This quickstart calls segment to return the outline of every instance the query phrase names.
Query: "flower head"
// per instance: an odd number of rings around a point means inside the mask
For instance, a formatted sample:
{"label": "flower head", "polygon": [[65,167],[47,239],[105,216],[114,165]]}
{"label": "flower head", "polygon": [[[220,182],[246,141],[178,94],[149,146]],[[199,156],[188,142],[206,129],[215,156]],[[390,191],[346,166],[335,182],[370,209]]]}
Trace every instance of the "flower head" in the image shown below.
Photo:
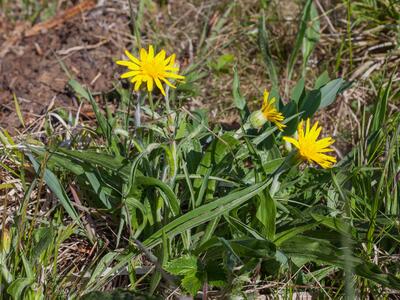
{"label": "flower head", "polygon": [[307,119],[305,133],[304,130],[304,122],[303,120],[299,123],[297,131],[298,131],[298,140],[290,137],[283,137],[284,140],[294,145],[298,150],[300,158],[309,162],[314,162],[318,164],[324,168],[330,168],[336,161],[336,157],[324,154],[325,153],[335,151],[328,146],[334,144],[334,140],[330,137],[323,138],[319,140],[317,140],[321,132],[322,128],[318,127],[318,123],[317,121],[310,130],[310,119]]}
{"label": "flower head", "polygon": [[281,123],[284,119],[283,115],[276,109],[275,104],[276,100],[274,96],[270,101],[269,98],[269,92],[266,90],[264,90],[264,97],[263,104],[261,110],[252,113],[250,117],[250,121],[254,127],[260,127],[264,125],[268,121],[274,123],[278,128],[281,132],[287,126]]}
{"label": "flower head", "polygon": [[165,97],[165,91],[162,84],[165,83],[171,87],[176,88],[168,79],[175,79],[182,80],[186,77],[177,74],[179,67],[175,65],[175,53],[166,58],[166,53],[163,49],[157,54],[155,55],[153,46],[149,45],[148,53],[143,47],[140,51],[140,55],[139,59],[132,55],[129,51],[125,50],[125,54],[129,59],[129,61],[120,60],[116,62],[117,64],[128,67],[129,71],[119,76],[122,78],[131,78],[131,82],[135,83],[134,88],[136,91],[140,89],[140,87],[143,82],[147,83],[147,89],[150,93],[154,87],[154,83]]}

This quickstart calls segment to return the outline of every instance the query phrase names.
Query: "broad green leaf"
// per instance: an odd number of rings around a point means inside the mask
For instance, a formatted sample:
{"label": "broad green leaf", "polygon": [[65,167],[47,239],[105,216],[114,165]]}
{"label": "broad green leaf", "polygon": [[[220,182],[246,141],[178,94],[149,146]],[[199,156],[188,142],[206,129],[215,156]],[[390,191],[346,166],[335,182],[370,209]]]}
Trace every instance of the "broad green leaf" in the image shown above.
{"label": "broad green leaf", "polygon": [[256,214],[257,219],[261,222],[263,226],[263,230],[265,238],[272,240],[274,238],[276,226],[275,221],[276,223],[276,212],[277,214],[276,205],[274,199],[270,196],[269,191],[265,191],[260,193],[258,197],[259,199],[259,203],[258,208]]}
{"label": "broad green leaf", "polygon": [[315,113],[317,111],[321,104],[321,94],[320,90],[313,90],[309,92],[307,92],[307,93],[300,103],[299,108],[299,112],[303,112],[302,118],[304,119],[311,118]]}
{"label": "broad green leaf", "polygon": [[302,111],[298,111],[297,104],[295,101],[289,101],[281,110],[282,114],[284,115],[285,119],[283,123],[287,126],[284,130],[284,135],[290,136],[291,135],[297,130],[298,118],[300,112]]}
{"label": "broad green leaf", "polygon": [[182,287],[188,292],[192,295],[195,296],[202,286],[202,281],[196,275],[196,273],[193,273],[193,274],[185,276],[182,280],[181,283]]}
{"label": "broad green leaf", "polygon": [[323,86],[327,84],[330,80],[330,78],[328,72],[325,70],[317,79],[315,82],[314,89],[319,89]]}
{"label": "broad green leaf", "polygon": [[18,278],[10,284],[11,285],[7,288],[7,292],[10,296],[11,295],[14,300],[19,300],[24,298],[22,297],[24,289],[28,288],[33,282],[33,278]]}
{"label": "broad green leaf", "polygon": [[186,255],[168,262],[165,266],[165,270],[174,275],[182,275],[191,274],[195,273],[198,269],[197,264],[197,258],[193,256]]}
{"label": "broad green leaf", "polygon": [[291,94],[290,99],[297,103],[299,103],[299,101],[302,97],[304,95],[305,89],[305,81],[303,77],[296,83],[296,84],[293,89]]}
{"label": "broad green leaf", "polygon": [[323,108],[328,106],[332,103],[333,103],[337,95],[341,89],[343,84],[344,84],[344,80],[342,78],[338,78],[329,82],[320,89],[321,95],[321,103],[319,108]]}
{"label": "broad green leaf", "polygon": [[[35,236],[38,240],[37,244],[35,246],[32,251],[32,259],[36,259],[41,258],[44,253],[52,249],[52,244],[54,243],[55,235],[56,235],[53,227],[41,227],[43,228],[38,228],[35,232]],[[43,260],[41,264],[44,264]]]}

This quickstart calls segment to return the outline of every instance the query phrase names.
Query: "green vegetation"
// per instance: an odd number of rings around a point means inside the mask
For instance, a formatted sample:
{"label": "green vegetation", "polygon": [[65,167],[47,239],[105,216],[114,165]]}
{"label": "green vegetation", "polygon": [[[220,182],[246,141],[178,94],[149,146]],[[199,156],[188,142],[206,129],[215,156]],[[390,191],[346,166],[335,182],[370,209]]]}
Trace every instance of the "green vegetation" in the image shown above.
{"label": "green vegetation", "polygon": [[[398,6],[392,1],[352,1],[340,3],[355,23],[348,23],[341,45],[326,64],[330,72],[311,71],[309,65],[321,37],[320,16],[315,1],[307,0],[303,5],[295,38],[283,66],[266,25],[269,1],[260,1],[257,22],[257,64],[263,65],[268,83],[284,117],[284,132],[268,122],[260,129],[252,128],[248,120],[254,104],[241,83],[245,80],[239,59],[229,52],[208,58],[200,57],[182,71],[187,80],[175,89],[166,89],[167,95],[134,92],[130,84],[116,82],[112,94],[97,96],[71,76],[69,83],[70,91],[80,103],[90,105],[95,115],[93,122],[83,122],[79,114],[67,114],[62,110],[55,110],[47,120],[43,136],[12,137],[4,130],[0,130],[1,175],[5,182],[0,182],[2,223],[0,245],[0,299],[163,299],[175,293],[214,298],[254,299],[260,294],[269,294],[274,298],[293,299],[303,290],[321,299],[389,298],[400,291],[399,235],[400,167],[400,112],[395,106],[399,104],[399,82],[397,64],[388,53],[388,62],[368,80],[375,93],[366,102],[349,108],[358,122],[356,138],[346,139],[347,132],[331,132],[346,146],[337,151],[337,164],[330,170],[299,161],[296,150],[281,137],[295,135],[300,120],[310,118],[319,119],[326,133],[330,124],[322,117],[340,96],[357,87],[358,82],[332,75],[339,67],[351,71],[358,68],[358,45],[353,43],[353,27],[373,20],[368,26],[392,35],[381,24],[398,24]],[[205,67],[216,76],[230,76],[232,83],[229,104],[235,108],[239,125],[234,130],[211,120],[206,109],[189,110],[185,105],[203,83]],[[198,52],[205,57],[209,44],[205,43]],[[134,26],[135,37],[140,39],[140,28]]]}

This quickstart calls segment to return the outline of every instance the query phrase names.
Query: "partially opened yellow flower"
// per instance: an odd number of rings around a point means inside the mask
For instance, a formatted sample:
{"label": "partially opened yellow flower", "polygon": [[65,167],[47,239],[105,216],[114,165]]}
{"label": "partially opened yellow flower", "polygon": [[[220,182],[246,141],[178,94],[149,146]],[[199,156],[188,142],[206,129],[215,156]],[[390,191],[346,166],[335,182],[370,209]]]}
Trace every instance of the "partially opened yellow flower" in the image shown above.
{"label": "partially opened yellow flower", "polygon": [[129,51],[125,50],[125,54],[129,59],[129,61],[120,60],[116,62],[117,64],[128,67],[129,71],[119,76],[122,78],[131,78],[131,82],[135,84],[133,88],[137,91],[139,90],[143,82],[147,83],[147,89],[150,93],[154,87],[154,83],[165,97],[165,91],[162,84],[165,83],[171,87],[176,88],[168,79],[173,79],[182,80],[186,77],[177,74],[179,67],[175,63],[175,53],[166,58],[166,53],[163,49],[157,54],[155,56],[153,46],[149,45],[148,53],[143,47],[140,51],[140,55],[139,59],[132,55]]}
{"label": "partially opened yellow flower", "polygon": [[281,132],[287,126],[281,123],[284,119],[284,116],[276,109],[275,102],[276,100],[274,96],[270,101],[269,98],[269,92],[266,90],[264,90],[264,97],[263,104],[261,110],[252,113],[250,117],[250,122],[254,127],[258,128],[264,125],[268,121],[274,123],[278,128]]}
{"label": "partially opened yellow flower", "polygon": [[300,158],[306,161],[310,162],[314,162],[318,164],[324,168],[331,168],[334,163],[336,163],[336,157],[324,154],[325,153],[335,151],[330,147],[335,141],[330,137],[323,138],[317,141],[323,127],[318,127],[318,123],[317,121],[310,130],[310,119],[307,119],[305,133],[304,130],[304,121],[302,120],[298,125],[297,131],[298,133],[298,140],[290,137],[283,137],[284,140],[294,145],[298,150]]}

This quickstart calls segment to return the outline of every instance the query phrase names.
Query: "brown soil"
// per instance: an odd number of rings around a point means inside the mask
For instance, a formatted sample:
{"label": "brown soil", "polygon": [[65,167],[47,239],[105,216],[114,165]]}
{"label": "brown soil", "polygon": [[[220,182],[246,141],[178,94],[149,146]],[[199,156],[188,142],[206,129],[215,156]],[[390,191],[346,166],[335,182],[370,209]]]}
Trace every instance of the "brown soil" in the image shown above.
{"label": "brown soil", "polygon": [[[120,13],[116,9],[96,8],[85,14],[80,14],[58,27],[31,37],[21,37],[0,60],[0,125],[12,134],[16,134],[23,129],[17,115],[13,98],[14,92],[18,99],[26,127],[34,124],[49,108],[50,103],[53,107],[66,107],[71,109],[78,104],[68,93],[67,85],[69,78],[67,72],[75,79],[88,87],[92,91],[106,91],[112,88],[112,83],[115,79],[115,68],[113,60],[120,56],[121,51],[129,40],[120,35],[129,32],[129,20],[127,16]],[[17,32],[27,28],[25,24],[12,25],[4,21],[0,23],[0,44],[4,44],[12,38],[17,36]],[[62,69],[64,64],[66,70]]]}

